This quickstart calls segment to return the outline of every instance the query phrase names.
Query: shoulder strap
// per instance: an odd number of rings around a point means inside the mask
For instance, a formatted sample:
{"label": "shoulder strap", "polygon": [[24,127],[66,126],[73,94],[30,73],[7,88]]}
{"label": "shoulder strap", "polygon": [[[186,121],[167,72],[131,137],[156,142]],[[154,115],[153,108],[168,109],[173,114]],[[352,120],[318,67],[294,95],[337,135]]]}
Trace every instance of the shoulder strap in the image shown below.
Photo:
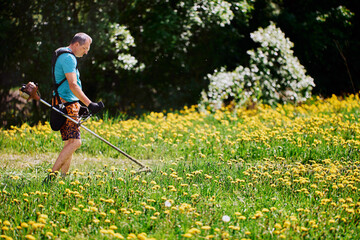
{"label": "shoulder strap", "polygon": [[[65,82],[66,78],[62,80],[59,84],[56,84],[55,75],[55,65],[58,58],[61,54],[68,53],[74,55],[76,57],[73,52],[67,49],[61,48],[59,48],[55,50],[52,57],[52,73],[54,89],[57,92],[58,87],[64,82]],[[77,63],[76,68],[78,68],[78,64]]]}
{"label": "shoulder strap", "polygon": [[[59,48],[55,50],[52,57],[52,70],[53,86],[53,90],[55,94],[54,93],[56,100],[57,98],[58,103],[60,103],[60,97],[57,90],[66,80],[66,78],[65,78],[57,84],[55,78],[55,65],[58,58],[61,54],[68,53],[73,55],[76,57],[73,52],[67,49],[61,48]],[[78,64],[77,63],[76,68],[78,68]]]}

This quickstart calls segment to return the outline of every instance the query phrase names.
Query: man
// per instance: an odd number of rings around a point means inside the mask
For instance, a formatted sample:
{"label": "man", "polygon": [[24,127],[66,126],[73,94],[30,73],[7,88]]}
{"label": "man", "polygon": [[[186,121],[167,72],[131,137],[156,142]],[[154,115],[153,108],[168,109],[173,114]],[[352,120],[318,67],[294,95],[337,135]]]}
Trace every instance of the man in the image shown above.
{"label": "man", "polygon": [[[89,52],[92,41],[91,37],[84,33],[77,33],[73,38],[69,46],[65,48],[73,53],[64,53],[59,56],[56,61],[54,70],[55,80],[58,85],[63,79],[67,78],[58,88],[60,99],[63,103],[67,103],[74,102],[71,104],[66,106],[67,114],[76,120],[79,115],[80,106],[79,101],[86,105],[93,115],[103,108],[102,102],[97,103],[91,102],[82,90],[82,85],[79,77],[80,75],[77,66],[77,61],[76,57],[82,57]],[[60,130],[64,145],[52,169],[52,173],[43,181],[46,182],[53,179],[60,170],[63,177],[66,176],[69,169],[73,153],[81,146],[80,128],[77,124],[67,119],[65,123]]]}

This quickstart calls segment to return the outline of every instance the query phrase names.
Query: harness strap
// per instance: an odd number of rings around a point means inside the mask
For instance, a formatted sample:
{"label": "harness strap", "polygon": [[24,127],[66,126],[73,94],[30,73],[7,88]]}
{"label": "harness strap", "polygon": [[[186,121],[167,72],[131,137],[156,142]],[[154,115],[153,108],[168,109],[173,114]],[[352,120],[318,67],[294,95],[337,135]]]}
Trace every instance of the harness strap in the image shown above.
{"label": "harness strap", "polygon": [[78,102],[80,101],[72,101],[74,102],[70,102],[64,103],[64,105],[65,107]]}
{"label": "harness strap", "polygon": [[[53,91],[58,103],[60,103],[61,102],[60,97],[58,92],[58,88],[68,79],[65,78],[58,83],[58,84],[56,83],[55,74],[55,65],[58,58],[61,54],[68,53],[73,55],[76,57],[73,52],[67,49],[61,48],[59,48],[54,51],[52,59],[52,69],[53,87]],[[66,103],[63,105],[67,106],[76,102],[78,102],[79,101],[75,101],[73,102]],[[76,69],[78,69],[78,63],[76,66]]]}

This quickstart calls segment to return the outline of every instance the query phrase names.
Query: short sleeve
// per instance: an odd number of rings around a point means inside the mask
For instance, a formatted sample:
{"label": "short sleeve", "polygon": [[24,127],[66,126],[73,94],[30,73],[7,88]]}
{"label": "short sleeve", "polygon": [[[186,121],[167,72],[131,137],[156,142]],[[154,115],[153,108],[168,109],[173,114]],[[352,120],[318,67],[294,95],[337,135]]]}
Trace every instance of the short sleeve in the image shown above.
{"label": "short sleeve", "polygon": [[72,72],[76,73],[76,67],[77,61],[76,63],[76,58],[71,54],[65,53],[67,54],[62,54],[65,55],[62,62],[62,66],[64,73],[72,73]]}

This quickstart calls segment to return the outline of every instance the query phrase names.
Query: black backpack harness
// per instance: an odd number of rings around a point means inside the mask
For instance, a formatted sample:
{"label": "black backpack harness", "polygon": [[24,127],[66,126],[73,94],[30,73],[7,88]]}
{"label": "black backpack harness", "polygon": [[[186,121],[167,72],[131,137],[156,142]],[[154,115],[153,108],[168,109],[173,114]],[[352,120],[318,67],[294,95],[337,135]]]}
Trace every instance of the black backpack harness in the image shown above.
{"label": "black backpack harness", "polygon": [[[77,101],[62,103],[58,92],[58,88],[68,79],[65,78],[62,80],[57,85],[55,78],[55,65],[58,58],[61,54],[68,53],[72,54],[75,56],[70,50],[60,48],[56,50],[55,51],[52,58],[52,69],[53,87],[52,100],[52,104],[50,118],[50,125],[53,131],[59,131],[66,121],[66,118],[62,115],[53,109],[55,109],[55,108],[65,114],[68,114],[66,108],[66,106],[70,105],[79,101]],[[76,66],[77,70],[78,66]]]}
{"label": "black backpack harness", "polygon": [[[61,48],[59,48],[54,51],[52,59],[52,69],[53,87],[53,97],[54,95],[56,102],[57,100],[57,104],[62,104],[60,97],[58,92],[58,88],[67,80],[66,77],[57,84],[55,78],[55,65],[58,58],[61,54],[68,53],[73,55],[76,57],[73,52],[67,49]],[[63,105],[67,106],[76,102],[78,102],[79,101],[75,101],[71,102],[68,102],[63,104]],[[78,63],[76,66],[76,69],[78,69]],[[56,104],[53,101],[52,105]]]}

